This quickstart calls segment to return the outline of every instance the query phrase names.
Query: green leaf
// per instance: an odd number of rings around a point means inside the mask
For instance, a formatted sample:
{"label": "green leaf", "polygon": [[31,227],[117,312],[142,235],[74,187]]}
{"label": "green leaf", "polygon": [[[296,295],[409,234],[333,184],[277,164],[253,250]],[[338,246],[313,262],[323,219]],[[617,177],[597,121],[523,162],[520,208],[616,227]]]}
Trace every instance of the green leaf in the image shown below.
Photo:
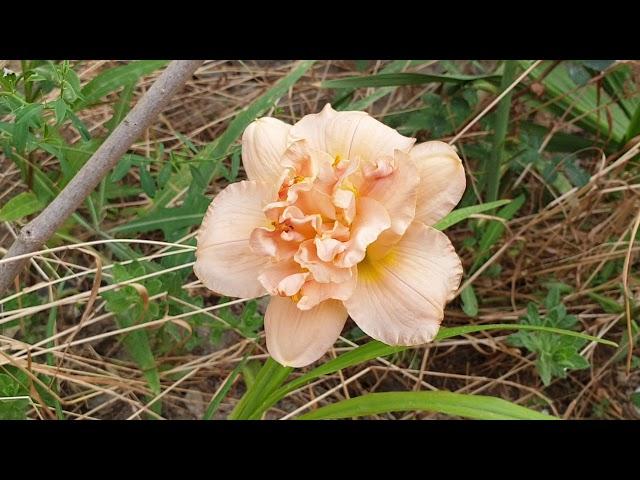
{"label": "green leaf", "polygon": [[132,97],[135,89],[136,81],[131,81],[125,85],[119,95],[118,101],[113,105],[113,115],[109,121],[104,125],[110,133],[119,125],[129,111]]}
{"label": "green leaf", "polygon": [[594,292],[588,292],[587,295],[601,306],[606,313],[621,313],[625,310],[622,305],[616,301],[608,297],[599,294]]}
{"label": "green leaf", "polygon": [[241,370],[248,360],[248,353],[243,358],[232,371],[222,387],[212,399],[208,406],[202,420],[210,420],[218,409],[222,401],[226,396],[239,374]]}
{"label": "green leaf", "polygon": [[635,110],[632,116],[627,129],[625,136],[625,140],[628,141],[635,137],[636,135],[640,134],[640,103]]}
{"label": "green leaf", "polygon": [[277,388],[291,372],[292,368],[283,366],[279,364],[271,358],[268,358],[263,367],[258,374],[252,386],[247,390],[230,415],[229,419],[248,419],[250,414],[255,410],[257,406]]}
{"label": "green leaf", "polygon": [[[230,325],[231,325],[247,338],[257,338],[263,324],[263,317],[258,311],[258,304],[254,299],[245,303],[243,310],[239,315],[235,311],[228,306],[217,311],[217,314]],[[248,363],[243,370],[243,378],[248,387],[250,387],[261,366],[260,362],[257,360]]]}
{"label": "green leaf", "polygon": [[63,93],[63,98],[66,102],[71,104],[77,100],[77,99],[82,97],[80,80],[76,73],[73,69],[69,68],[66,72],[66,76],[63,81],[64,90]]}
{"label": "green leaf", "polygon": [[91,141],[91,134],[82,121],[72,110],[68,109],[67,114],[71,121],[73,125],[78,131],[82,137],[84,141]]}
{"label": "green leaf", "polygon": [[[29,407],[28,389],[18,381],[23,374],[20,371],[16,378],[6,374],[0,374],[0,420],[22,420],[26,419],[26,414]],[[9,398],[11,397],[26,397],[24,398]]]}
{"label": "green leaf", "polygon": [[476,317],[478,313],[478,303],[476,295],[472,285],[469,285],[461,291],[462,309],[468,316],[472,317]]}
{"label": "green leaf", "polygon": [[587,172],[574,161],[572,159],[568,159],[564,164],[564,170],[566,175],[572,184],[576,187],[580,188],[586,185],[591,180],[591,175]]}
{"label": "green leaf", "polygon": [[147,169],[145,165],[140,165],[139,170],[140,180],[143,191],[151,198],[155,197],[156,190],[156,186],[155,182],[150,173]]}
{"label": "green leaf", "polygon": [[556,286],[552,286],[549,290],[547,295],[544,301],[545,307],[550,310],[559,305],[560,303],[560,290]]}
{"label": "green leaf", "polygon": [[616,100],[624,111],[628,118],[632,118],[635,111],[640,105],[640,86],[636,81],[634,72],[631,65],[619,64],[614,68],[607,72],[602,85],[607,93]]}
{"label": "green leaf", "polygon": [[[33,186],[33,190],[40,199],[44,201],[50,200],[56,196],[59,192],[59,188],[52,181],[49,177],[47,177],[34,163],[33,168],[33,175],[34,181]],[[25,160],[18,156],[12,156],[12,159],[23,175],[26,175],[27,169],[27,164]]]}
{"label": "green leaf", "polygon": [[424,107],[397,114],[386,115],[389,126],[396,129],[401,133],[414,136],[420,131],[427,131],[430,137],[438,138],[450,134],[460,128],[469,118],[477,102],[477,92],[471,88],[460,88],[456,86],[457,91],[449,95],[430,92],[426,93],[421,96]]}
{"label": "green leaf", "polygon": [[[506,227],[500,222],[490,222],[487,226],[480,240],[478,252],[474,263],[471,268],[471,272],[475,271],[480,266],[484,260],[486,255],[494,244],[500,239]],[[525,195],[520,195],[509,204],[502,208],[497,214],[497,216],[506,220],[510,220],[517,212],[525,202]]]}
{"label": "green leaf", "polygon": [[548,354],[543,354],[539,356],[536,362],[536,366],[539,374],[542,381],[545,386],[549,386],[551,382],[552,374],[552,370],[551,359]]}
{"label": "green leaf", "polygon": [[[56,328],[58,316],[58,309],[52,307],[49,312],[46,328],[46,337],[49,338],[54,337],[56,333]],[[57,399],[52,397],[52,402],[55,408],[58,419],[64,420],[65,418],[60,401]],[[56,363],[54,359],[54,354],[50,351],[46,357],[46,361],[49,366],[55,367]],[[58,386],[53,377],[51,376],[50,385],[54,393],[58,394],[59,392]],[[46,344],[45,348],[55,348],[55,340],[52,340]],[[59,286],[59,292],[62,292],[62,286]]]}
{"label": "green leaf", "polygon": [[448,327],[450,328],[441,327],[436,337],[436,341],[455,336],[483,331],[496,330],[525,330],[550,333],[577,338],[610,346],[617,347],[616,343],[612,341],[596,337],[575,331],[545,326],[516,324],[497,324],[475,325],[468,325],[457,327]]}
{"label": "green leaf", "polygon": [[[161,384],[159,374],[151,346],[148,334],[145,330],[136,330],[127,334],[124,340],[124,345],[127,351],[131,356],[140,368],[149,386],[153,396],[159,395],[161,391]],[[119,328],[124,328],[132,326],[134,322],[123,321],[123,316],[118,316],[119,321],[117,321]],[[157,413],[160,413],[161,407],[161,401],[159,400],[153,404],[150,408]]]}
{"label": "green leaf", "polygon": [[22,107],[17,111],[14,123],[13,134],[13,142],[15,147],[18,152],[24,152],[27,144],[27,140],[29,133],[32,128],[39,128],[42,123],[42,116],[43,104],[31,104]]}
{"label": "green leaf", "polygon": [[565,64],[568,74],[575,84],[581,86],[585,85],[591,78],[590,73],[579,63],[574,61],[570,61]]}
{"label": "green leaf", "polygon": [[450,83],[461,84],[479,80],[486,80],[500,78],[499,76],[493,75],[439,75],[416,73],[382,73],[374,75],[351,77],[325,81],[320,84],[320,88],[350,88],[373,87],[381,87],[411,85],[420,85],[430,83]]}
{"label": "green leaf", "polygon": [[242,368],[241,371],[243,381],[245,385],[246,389],[250,389],[254,384],[258,374],[262,367],[262,363],[257,360],[246,363]]}
{"label": "green leaf", "polygon": [[451,212],[432,227],[442,231],[468,218],[473,215],[494,209],[501,206],[506,205],[512,202],[512,200],[504,199],[478,205],[475,205],[458,209]]}
{"label": "green leaf", "polygon": [[189,138],[182,134],[178,132],[175,132],[175,134],[178,138],[191,152],[196,154],[198,153],[198,149],[195,145]]}
{"label": "green leaf", "polygon": [[[500,188],[501,172],[504,154],[504,146],[509,124],[509,114],[510,114],[513,91],[511,90],[499,102],[493,121],[493,146],[486,167],[486,171],[482,178],[482,184],[486,191],[486,200],[491,201],[497,200]],[[512,84],[516,76],[517,62],[512,60],[505,60],[504,71],[501,80],[500,87],[503,92]]]}
{"label": "green leaf", "polygon": [[98,148],[103,140],[97,138],[86,141],[78,142],[71,147],[64,143],[41,145],[40,146],[56,156],[60,162],[61,168],[63,174],[62,179],[57,182],[59,187],[63,187],[72,179]]}
{"label": "green leaf", "polygon": [[429,132],[430,136],[437,138],[450,134],[455,130],[456,125],[452,123],[453,117],[450,113],[448,106],[443,97],[432,92],[428,92],[421,97],[425,107],[413,112],[409,113],[403,118],[398,119],[399,124],[396,127],[401,134],[414,135],[418,132],[425,130]]}
{"label": "green leaf", "polygon": [[[351,103],[334,103],[334,107],[337,110],[363,110],[378,100],[388,95],[396,89],[396,86],[379,88],[372,94]],[[380,73],[398,73],[404,68],[410,65],[412,62],[405,60],[397,60],[391,62],[382,69]],[[348,89],[345,91],[349,94],[353,93],[354,89]]]}
{"label": "green leaf", "polygon": [[166,185],[170,178],[173,170],[172,163],[166,161],[164,165],[158,174],[157,179],[158,188],[162,188]]}
{"label": "green leaf", "polygon": [[54,108],[54,112],[56,120],[56,124],[58,125],[63,122],[66,116],[68,107],[66,102],[61,98],[60,98],[52,102]]}
{"label": "green leaf", "polygon": [[549,281],[547,282],[543,282],[542,285],[549,290],[556,288],[562,294],[569,294],[575,291],[574,287],[566,283],[557,281]]}
{"label": "green leaf", "polygon": [[105,96],[123,86],[137,82],[140,77],[151,73],[169,63],[165,60],[140,60],[121,66],[108,69],[97,76],[83,87],[81,93],[84,99],[74,105],[76,110],[89,106],[96,103]]}
{"label": "green leaf", "polygon": [[38,199],[34,193],[30,192],[23,192],[10,199],[0,210],[0,221],[12,221],[21,219],[24,217],[39,211],[44,208],[44,204]]}
{"label": "green leaf", "polygon": [[569,369],[584,369],[589,368],[590,364],[584,357],[576,352],[571,352],[564,360],[563,367]]}
{"label": "green leaf", "polygon": [[308,420],[345,418],[401,411],[426,411],[475,419],[492,420],[557,420],[556,417],[532,410],[499,398],[480,395],[468,395],[442,391],[433,392],[394,392],[372,393],[334,403],[310,412],[298,418]]}
{"label": "green leaf", "polygon": [[[349,367],[360,364],[375,358],[382,357],[407,350],[412,347],[398,346],[390,346],[374,340],[345,353],[344,353],[290,382],[272,391],[270,395],[263,395],[263,401],[252,410],[248,409],[243,410],[244,418],[258,419],[268,409],[291,392],[324,375],[328,375]],[[441,327],[434,341],[482,331],[499,330],[520,330],[541,331],[580,338],[612,346],[618,346],[613,342],[573,331],[555,328],[530,325],[513,324],[468,325],[457,327]],[[279,382],[282,384],[286,376]]]}
{"label": "green leaf", "polygon": [[[533,331],[534,332],[521,331],[509,337],[508,342],[512,345],[525,348],[536,355],[536,369],[545,386],[549,386],[553,378],[566,378],[568,369],[583,369],[589,367],[589,363],[579,352],[587,339],[578,337],[553,335],[543,330]],[[527,314],[518,320],[520,325],[539,328],[559,328],[571,332],[578,322],[577,316],[567,314],[567,309],[561,301],[560,294],[560,289],[556,284],[551,286],[544,301],[545,313],[541,315],[537,305],[531,301],[528,305]]]}
{"label": "green leaf", "polygon": [[210,202],[209,198],[201,197],[198,200],[188,204],[185,202],[182,206],[175,208],[161,208],[152,213],[141,218],[115,227],[108,231],[111,234],[127,234],[162,230],[167,239],[172,232],[178,229],[200,224]]}
{"label": "green leaf", "polygon": [[[553,152],[573,153],[579,150],[592,147],[599,144],[595,140],[577,135],[563,132],[555,132],[544,151]],[[524,121],[518,125],[523,133],[527,132],[531,134],[539,135],[539,142],[531,148],[537,155],[537,150],[540,146],[544,137],[548,132],[548,128],[540,125]]]}
{"label": "green leaf", "polygon": [[110,182],[117,182],[126,176],[133,164],[134,156],[130,155],[124,155],[118,162],[112,172],[110,176]]}
{"label": "green leaf", "polygon": [[595,70],[599,71],[603,71],[613,64],[616,60],[582,60],[581,63],[586,66]]}
{"label": "green leaf", "polygon": [[235,151],[231,156],[231,164],[230,169],[228,173],[225,177],[228,182],[232,182],[236,181],[240,166],[241,162],[241,156],[240,151]]}

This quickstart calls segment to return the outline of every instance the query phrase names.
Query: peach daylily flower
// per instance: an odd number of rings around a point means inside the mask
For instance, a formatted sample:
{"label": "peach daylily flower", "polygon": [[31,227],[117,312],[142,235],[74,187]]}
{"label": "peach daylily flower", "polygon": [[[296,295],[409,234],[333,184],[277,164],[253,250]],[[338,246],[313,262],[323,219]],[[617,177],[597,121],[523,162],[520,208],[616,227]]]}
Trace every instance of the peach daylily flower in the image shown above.
{"label": "peach daylily flower", "polygon": [[249,180],[230,184],[213,199],[198,234],[194,271],[204,285],[218,294],[234,297],[255,297],[267,294],[272,295],[265,314],[266,345],[272,357],[281,364],[301,368],[319,359],[335,343],[349,315],[366,334],[386,344],[410,346],[429,342],[435,337],[444,316],[444,305],[453,298],[462,277],[462,264],[447,236],[431,226],[455,208],[465,189],[465,173],[459,157],[450,146],[438,140],[419,144],[361,111],[336,112],[329,104],[320,113],[305,116],[293,126],[268,116],[249,124],[242,137],[242,160]]}

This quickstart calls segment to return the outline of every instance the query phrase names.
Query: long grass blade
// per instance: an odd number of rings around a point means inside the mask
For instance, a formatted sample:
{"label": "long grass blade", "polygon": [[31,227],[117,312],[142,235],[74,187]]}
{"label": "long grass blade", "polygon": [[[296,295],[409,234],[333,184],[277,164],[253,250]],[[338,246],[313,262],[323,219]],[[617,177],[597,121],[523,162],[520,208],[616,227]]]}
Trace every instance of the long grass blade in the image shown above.
{"label": "long grass blade", "polygon": [[[493,148],[490,156],[490,160],[486,167],[486,195],[485,199],[489,202],[497,200],[499,189],[504,146],[508,125],[513,89],[501,99],[497,109],[494,124]],[[505,61],[504,71],[501,82],[500,89],[504,91],[508,88],[515,78],[517,66],[517,61]]]}
{"label": "long grass blade", "polygon": [[425,411],[482,420],[559,420],[555,417],[532,410],[499,398],[479,395],[468,395],[442,391],[434,392],[393,392],[373,393],[341,401],[325,406],[303,415],[297,418],[308,420],[348,418],[392,412],[409,411]]}
{"label": "long grass blade", "polygon": [[500,77],[493,75],[439,75],[416,73],[380,73],[380,74],[358,77],[351,77],[325,81],[319,85],[323,88],[351,88],[374,87],[382,87],[412,85],[420,85],[430,83],[448,83],[461,84],[479,80],[492,80]]}

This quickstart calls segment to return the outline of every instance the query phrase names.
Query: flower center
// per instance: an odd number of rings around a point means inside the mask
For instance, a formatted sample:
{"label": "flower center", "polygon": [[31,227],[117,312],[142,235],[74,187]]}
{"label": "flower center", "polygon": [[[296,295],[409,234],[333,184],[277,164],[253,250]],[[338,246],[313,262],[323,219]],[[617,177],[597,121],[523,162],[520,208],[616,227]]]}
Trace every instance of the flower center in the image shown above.
{"label": "flower center", "polygon": [[[264,211],[271,224],[271,228],[258,227],[252,232],[250,244],[254,252],[269,256],[272,260],[258,278],[270,294],[288,297],[301,309],[309,309],[328,298],[348,298],[355,287],[356,273],[355,265],[364,258],[366,243],[376,239],[358,239],[358,229],[361,222],[357,218],[360,207],[360,187],[367,184],[367,172],[361,168],[358,159],[347,159],[339,155],[332,157],[322,152],[304,150],[304,144],[286,152],[283,162],[287,169],[287,173],[278,190],[277,199],[265,206]],[[383,168],[376,164],[367,167],[374,175],[381,176],[389,174],[393,169],[386,163]]]}

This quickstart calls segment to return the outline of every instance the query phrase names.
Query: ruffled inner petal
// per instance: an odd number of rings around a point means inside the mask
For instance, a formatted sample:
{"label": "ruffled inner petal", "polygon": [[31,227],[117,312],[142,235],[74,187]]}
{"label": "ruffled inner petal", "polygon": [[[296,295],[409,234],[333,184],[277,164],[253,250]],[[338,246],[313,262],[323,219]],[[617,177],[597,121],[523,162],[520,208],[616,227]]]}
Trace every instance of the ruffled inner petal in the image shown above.
{"label": "ruffled inner petal", "polygon": [[[262,262],[254,273],[260,288],[275,296],[288,298],[287,309],[294,305],[299,310],[310,311],[329,301],[352,301],[359,289],[358,270],[385,257],[399,245],[417,218],[436,216],[450,206],[460,189],[458,185],[441,194],[435,190],[444,188],[442,176],[433,184],[426,179],[439,165],[450,170],[457,168],[451,152],[434,143],[427,148],[414,145],[415,139],[404,136],[363,112],[337,112],[328,105],[320,113],[306,116],[293,126],[287,127],[273,121],[257,122],[246,135],[247,166],[252,175],[264,175],[271,179],[271,189],[261,202],[260,222],[243,239],[250,253]],[[255,160],[263,154],[257,146],[269,131],[278,136],[264,152],[271,158],[268,169]],[[441,203],[431,207],[425,206],[430,194]],[[227,224],[233,224],[238,219],[230,217]],[[364,285],[369,276],[364,274]],[[398,286],[390,283],[391,290]],[[440,314],[435,310],[432,317]]]}

